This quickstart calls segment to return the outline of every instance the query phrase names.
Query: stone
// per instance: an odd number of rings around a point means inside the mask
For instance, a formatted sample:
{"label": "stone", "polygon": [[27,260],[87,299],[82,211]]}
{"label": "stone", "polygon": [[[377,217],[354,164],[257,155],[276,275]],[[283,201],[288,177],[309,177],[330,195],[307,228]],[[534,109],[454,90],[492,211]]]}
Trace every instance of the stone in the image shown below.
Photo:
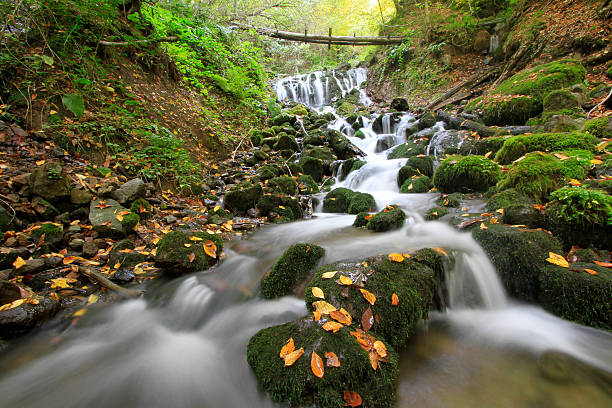
{"label": "stone", "polygon": [[83,246],[85,242],[83,239],[77,239],[79,238],[70,240],[69,245],[70,248],[74,250],[80,250]]}
{"label": "stone", "polygon": [[90,258],[96,255],[98,251],[98,247],[96,243],[92,241],[88,242],[84,242],[82,250],[84,256]]}
{"label": "stone", "polygon": [[146,184],[143,180],[139,178],[135,178],[123,184],[119,189],[115,190],[112,194],[113,198],[117,200],[120,204],[124,205],[133,201],[139,198],[144,198],[146,195]]}
{"label": "stone", "polygon": [[135,275],[131,270],[125,269],[122,268],[116,272],[112,275],[111,280],[120,283],[126,283],[130,282],[134,279]]}
{"label": "stone", "polygon": [[544,98],[543,103],[544,110],[553,112],[562,110],[575,108],[580,106],[580,102],[577,96],[569,91],[565,90],[556,90],[551,92]]}
{"label": "stone", "polygon": [[[218,260],[223,248],[223,242],[220,236],[216,234],[210,234],[203,232],[179,231],[175,231],[165,235],[159,242],[156,250],[155,261],[156,266],[163,269],[165,273],[171,276],[179,276],[187,273],[205,270],[214,265]],[[203,244],[210,240],[216,245],[216,252],[214,258],[210,256],[204,251]],[[196,237],[201,241],[194,241],[191,237]],[[187,248],[185,244],[189,245]]]}
{"label": "stone", "polygon": [[0,205],[0,232],[4,232],[10,230],[14,228],[13,222],[14,218],[12,214],[3,207],[5,206]]}
{"label": "stone", "polygon": [[18,286],[10,282],[4,280],[0,280],[0,306],[5,304],[10,303],[21,298],[21,293]]}
{"label": "stone", "polygon": [[40,217],[41,219],[46,220],[50,220],[60,213],[53,205],[46,200],[40,197],[36,197],[32,202],[32,207]]}
{"label": "stone", "polygon": [[40,272],[46,269],[47,263],[46,265],[45,259],[41,258],[35,258],[27,261],[25,265],[18,269],[14,269],[14,272],[20,275],[35,274]]}
{"label": "stone", "polygon": [[489,32],[485,30],[481,30],[476,32],[474,36],[473,43],[473,49],[477,52],[481,52],[488,51],[490,47],[490,40],[491,36]]}
{"label": "stone", "polygon": [[31,174],[29,178],[29,185],[34,192],[51,203],[55,203],[67,199],[70,195],[70,182],[61,164],[57,162],[49,162],[36,168]]}
{"label": "stone", "polygon": [[172,215],[167,215],[169,216],[164,217],[164,222],[169,225],[178,222],[178,218]]}
{"label": "stone", "polygon": [[85,205],[89,203],[93,198],[93,195],[87,191],[80,189],[73,189],[71,192],[70,196],[70,200],[72,204],[79,206]]}
{"label": "stone", "polygon": [[0,337],[6,338],[21,335],[40,325],[54,315],[58,311],[60,306],[58,302],[48,297],[35,296],[39,304],[24,303],[20,306],[0,312]]}
{"label": "stone", "polygon": [[393,99],[390,105],[391,109],[393,109],[399,111],[409,111],[410,108],[408,103],[406,99],[404,98],[399,98],[399,97]]}
{"label": "stone", "polygon": [[[130,233],[139,220],[139,216],[122,207],[117,201],[110,199],[103,200],[102,199],[91,200],[90,207],[89,219],[95,231],[104,236],[113,237],[121,237]],[[129,213],[122,216],[124,220],[120,221],[116,216],[125,210]]]}

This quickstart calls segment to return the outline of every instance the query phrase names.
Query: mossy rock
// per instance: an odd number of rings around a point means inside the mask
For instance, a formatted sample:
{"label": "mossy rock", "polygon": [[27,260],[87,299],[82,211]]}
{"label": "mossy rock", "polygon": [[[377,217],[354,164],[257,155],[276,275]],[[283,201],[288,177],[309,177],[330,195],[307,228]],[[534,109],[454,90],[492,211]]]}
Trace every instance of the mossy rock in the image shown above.
{"label": "mossy rock", "polygon": [[323,204],[323,212],[332,213],[345,213],[347,212],[352,199],[356,192],[346,188],[338,188],[331,191],[325,196]]}
{"label": "mossy rock", "polygon": [[[313,406],[323,408],[342,407],[344,403],[343,394],[345,390],[356,392],[362,397],[364,406],[375,408],[388,408],[394,406],[396,399],[397,378],[399,374],[398,353],[389,345],[387,349],[389,362],[382,362],[376,371],[372,369],[368,352],[364,350],[350,333],[350,329],[342,328],[336,333],[324,331],[319,323],[315,321],[309,316],[289,323],[264,329],[252,337],[247,346],[247,360],[264,391],[275,401],[292,407]],[[311,358],[314,350],[325,361],[325,352],[333,352],[339,357],[341,367],[326,367],[323,378],[315,377],[311,369]],[[291,337],[294,341],[296,349],[304,347],[304,353],[293,365],[286,367],[279,355],[280,350]]]}
{"label": "mossy rock", "polygon": [[303,170],[303,173],[309,175],[317,182],[321,182],[324,172],[324,166],[322,160],[313,157],[307,156],[300,159],[300,164]]}
{"label": "mossy rock", "polygon": [[[155,258],[155,265],[163,269],[165,273],[171,276],[179,276],[188,273],[206,270],[216,263],[222,251],[223,246],[223,242],[220,236],[216,234],[209,234],[205,232],[175,231],[165,235],[158,243]],[[214,258],[208,255],[204,250],[204,243],[211,241],[216,245],[216,257]],[[190,262],[191,254],[194,254],[195,258]]]}
{"label": "mossy rock", "polygon": [[371,194],[367,193],[355,192],[350,201],[347,210],[349,214],[357,214],[363,212],[370,212],[375,210],[376,206],[375,199]]}
{"label": "mossy rock", "polygon": [[365,161],[355,158],[351,158],[344,161],[341,165],[340,170],[338,176],[341,181],[345,179],[350,173],[359,169],[367,163]]}
{"label": "mossy rock", "polygon": [[14,226],[13,222],[14,218],[12,214],[8,214],[10,213],[0,204],[0,232],[4,233],[5,232],[11,230],[13,230]]}
{"label": "mossy rock", "polygon": [[324,145],[327,141],[324,135],[317,131],[314,131],[307,135],[303,138],[303,145],[320,146]]}
{"label": "mossy rock", "polygon": [[287,114],[291,116],[307,116],[309,115],[309,111],[307,107],[302,104],[298,104],[293,107],[288,110],[287,109]]}
{"label": "mossy rock", "polygon": [[281,126],[287,123],[291,124],[295,123],[296,119],[294,116],[287,114],[283,113],[276,116],[270,120],[270,124],[273,126]]}
{"label": "mossy rock", "polygon": [[574,132],[572,133],[550,133],[514,136],[505,140],[504,144],[495,156],[495,160],[501,164],[509,164],[523,156],[527,153],[537,151],[560,151],[568,149],[576,149],[593,150],[596,141],[594,137],[588,133]]}
{"label": "mossy rock", "polygon": [[368,212],[362,212],[358,213],[354,221],[353,226],[359,228],[364,228],[366,227],[370,217],[370,213]]}
{"label": "mossy rock", "polygon": [[266,137],[268,138],[263,138],[261,141],[260,146],[266,146],[272,149],[277,142],[278,141],[278,137]]}
{"label": "mossy rock", "polygon": [[144,262],[149,258],[146,255],[133,251],[134,247],[134,242],[129,239],[123,239],[125,240],[118,241],[112,248],[109,254],[109,264],[113,266],[119,264],[121,269],[132,269],[138,264]]}
{"label": "mossy rock", "polygon": [[261,131],[259,130],[254,129],[249,133],[249,137],[251,141],[252,145],[256,147],[261,145],[261,142],[264,137],[263,136]]}
{"label": "mossy rock", "polygon": [[131,212],[139,215],[140,219],[149,219],[152,215],[152,206],[147,200],[143,198],[139,198],[134,201],[131,206],[130,209]]}
{"label": "mossy rock", "polygon": [[46,200],[40,197],[36,197],[32,202],[32,207],[40,217],[41,219],[46,220],[52,220],[55,216],[59,215],[59,210],[54,206]]}
{"label": "mossy rock", "polygon": [[[608,268],[601,267],[591,263],[573,263],[571,269],[550,265],[543,268],[539,276],[540,291],[539,296],[539,303],[548,311],[558,316],[581,324],[606,330],[612,330],[612,314],[610,308],[610,299],[612,299],[612,271]],[[583,270],[588,269],[595,271],[597,275],[591,275]]]}
{"label": "mossy rock", "polygon": [[48,162],[34,169],[29,178],[29,184],[31,188],[35,193],[51,203],[56,203],[68,199],[70,195],[70,182],[62,166],[59,162]]}
{"label": "mossy rock", "polygon": [[356,137],[360,139],[365,139],[366,135],[365,134],[362,130],[357,130],[354,135],[354,137]]}
{"label": "mossy rock", "polygon": [[427,146],[428,142],[423,140],[410,140],[405,143],[400,145],[396,147],[388,154],[387,159],[394,159],[407,158],[424,154]]}
{"label": "mossy rock", "polygon": [[543,214],[534,207],[534,202],[530,199],[515,189],[507,189],[493,195],[488,202],[486,208],[489,212],[494,212],[503,208],[502,219],[505,224],[514,225],[526,225],[533,227],[541,225],[544,219]]}
{"label": "mossy rock", "polygon": [[558,89],[560,90],[555,90],[546,95],[543,100],[543,104],[544,110],[549,111],[558,111],[564,109],[570,109],[575,108],[580,106],[580,102],[577,96],[568,90],[564,89]]}
{"label": "mossy rock", "polygon": [[279,136],[277,141],[274,145],[273,148],[278,151],[285,150],[289,150],[295,152],[299,150],[299,146],[294,137],[283,132]]}
{"label": "mossy rock", "polygon": [[430,221],[437,220],[448,214],[449,212],[448,208],[442,206],[438,206],[433,208],[428,211],[425,217],[426,220]]}
{"label": "mossy rock", "polygon": [[260,211],[262,215],[269,217],[271,222],[280,223],[284,223],[303,218],[303,211],[297,199],[286,195],[273,193],[275,194],[265,194],[260,197],[257,203],[257,207]]}
{"label": "mossy rock", "polygon": [[406,165],[412,166],[414,168],[418,170],[421,174],[429,177],[433,176],[434,166],[434,160],[432,156],[412,156],[407,160]]}
{"label": "mossy rock", "polygon": [[30,235],[32,239],[35,243],[38,243],[44,234],[43,244],[47,245],[56,246],[60,244],[63,240],[63,225],[56,223],[49,223],[41,224],[40,228],[33,230]]}
{"label": "mossy rock", "polygon": [[612,138],[612,117],[601,117],[599,118],[593,119],[586,122],[585,123],[582,129],[583,132],[587,132],[595,137],[600,138]]}
{"label": "mossy rock", "polygon": [[315,158],[320,160],[326,163],[330,163],[338,159],[331,148],[326,146],[309,146],[306,150],[306,156]]}
{"label": "mossy rock", "polygon": [[275,190],[288,195],[296,195],[298,188],[298,183],[296,179],[297,178],[286,176],[279,177],[273,178],[269,180],[269,185],[273,187]]}
{"label": "mossy rock", "polygon": [[450,194],[443,194],[436,200],[436,204],[440,206],[449,207],[459,207],[464,196],[460,193],[452,193]]}
{"label": "mossy rock", "polygon": [[325,254],[325,250],[321,247],[313,244],[295,244],[287,249],[276,262],[272,268],[266,275],[261,283],[260,296],[266,299],[272,299],[291,294],[296,287],[307,279],[310,273]]}
{"label": "mossy rock", "polygon": [[281,170],[278,166],[274,165],[264,165],[257,170],[256,173],[262,180],[267,180],[276,177],[280,176],[281,172]]}
{"label": "mossy rock", "polygon": [[134,227],[138,224],[140,217],[136,214],[128,210],[122,206],[116,201],[111,199],[102,200],[98,199],[92,200],[90,204],[89,219],[94,229],[103,236],[107,236],[113,238],[119,238],[127,235],[133,231]]}
{"label": "mossy rock", "polygon": [[612,248],[612,197],[604,191],[588,189],[581,187],[565,187],[551,193],[551,200],[546,209],[546,215],[549,227],[556,235],[560,237],[568,248],[575,244],[584,247],[593,246],[603,249]]}
{"label": "mossy rock", "polygon": [[[385,255],[366,259],[366,266],[361,262],[340,262],[324,266],[318,269],[306,290],[305,301],[309,311],[314,312],[313,302],[321,300],[312,295],[312,287],[319,287],[323,291],[326,301],[338,309],[342,307],[351,315],[353,323],[350,327],[366,329],[361,326],[362,315],[367,308],[371,308],[374,319],[372,330],[383,337],[390,344],[396,348],[402,347],[414,333],[418,322],[427,317],[434,292],[434,271],[429,267],[411,258],[406,259],[402,262],[392,262]],[[372,306],[356,286],[345,286],[339,283],[340,274],[349,278],[354,282],[360,282],[364,289],[372,293],[377,298]],[[332,271],[339,271],[332,279],[324,279],[321,274]],[[392,296],[395,292],[399,301],[397,306],[392,306]]]}
{"label": "mossy rock", "polygon": [[487,229],[473,228],[472,234],[477,242],[482,246],[496,268],[505,286],[511,295],[525,301],[537,302],[540,295],[540,289],[539,276],[548,263],[546,261],[550,252],[561,254],[562,249],[559,241],[545,232],[537,230],[526,230],[498,224],[489,224]]}
{"label": "mossy rock", "polygon": [[297,177],[298,188],[300,193],[305,194],[315,194],[319,192],[319,188],[317,184],[311,176],[306,174],[302,174]]}
{"label": "mossy rock", "polygon": [[401,228],[404,226],[406,217],[404,212],[399,205],[389,205],[378,213],[372,216],[368,222],[367,227],[370,230],[377,232],[384,232]]}
{"label": "mossy rock", "polygon": [[421,130],[435,126],[436,122],[436,119],[434,113],[430,112],[426,112],[419,118],[418,123],[418,129]]}
{"label": "mossy rock", "polygon": [[243,182],[234,187],[234,188],[225,194],[224,201],[225,207],[229,210],[241,214],[246,213],[249,209],[254,208],[259,199],[262,195],[263,191],[260,184],[252,184],[248,182]]}
{"label": "mossy rock", "polygon": [[405,182],[415,176],[416,176],[420,175],[416,168],[410,165],[405,165],[399,169],[397,177],[397,181],[398,187],[402,188],[401,187]]}
{"label": "mossy rock", "polygon": [[490,160],[482,156],[450,156],[439,165],[434,174],[433,181],[435,187],[441,192],[445,193],[460,192],[464,193],[479,192],[486,192],[489,188],[497,183],[501,176],[501,171],[498,165]]}
{"label": "mossy rock", "polygon": [[530,96],[525,96],[515,95],[517,96],[499,98],[486,102],[483,107],[483,120],[486,125],[490,126],[497,125],[501,126],[506,125],[523,125],[531,118],[538,116],[543,110],[542,102]]}
{"label": "mossy rock", "polygon": [[425,193],[429,191],[431,187],[431,179],[427,176],[422,176],[413,178],[406,180],[400,189],[400,193]]}

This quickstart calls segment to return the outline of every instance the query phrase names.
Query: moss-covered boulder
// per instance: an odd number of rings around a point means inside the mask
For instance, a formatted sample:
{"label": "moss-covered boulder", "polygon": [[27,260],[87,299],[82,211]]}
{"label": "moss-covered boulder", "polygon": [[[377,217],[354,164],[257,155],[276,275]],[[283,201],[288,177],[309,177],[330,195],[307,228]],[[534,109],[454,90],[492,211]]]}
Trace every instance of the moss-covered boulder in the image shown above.
{"label": "moss-covered boulder", "polygon": [[[167,234],[158,242],[155,257],[155,265],[163,269],[165,273],[171,276],[179,276],[188,273],[200,271],[208,269],[216,263],[222,251],[223,246],[223,242],[220,236],[216,234],[209,234],[205,232],[175,231]],[[208,255],[204,248],[205,245],[214,250],[215,258]]]}
{"label": "moss-covered boulder", "polygon": [[411,178],[405,181],[400,188],[400,193],[425,193],[429,191],[431,187],[431,179],[427,176],[421,176],[419,177]]}
{"label": "moss-covered boulder", "polygon": [[129,210],[133,213],[138,214],[141,219],[149,219],[152,215],[152,206],[148,201],[143,198],[139,198],[134,201]]}
{"label": "moss-covered boulder", "polygon": [[392,150],[387,156],[388,159],[394,159],[407,158],[424,154],[428,143],[426,140],[417,139],[413,140],[410,140],[403,144],[399,145]]}
{"label": "moss-covered boulder", "polygon": [[490,160],[482,156],[450,156],[439,165],[434,174],[433,181],[435,187],[440,191],[444,193],[460,192],[464,193],[479,192],[484,192],[497,183],[501,176],[501,171],[498,165]]}
{"label": "moss-covered boulder", "polygon": [[336,188],[328,193],[324,199],[323,206],[323,212],[336,213],[345,213],[347,212],[352,199],[356,192],[346,188]]}
{"label": "moss-covered boulder", "polygon": [[262,194],[263,190],[260,184],[252,184],[248,182],[244,182],[237,185],[225,194],[224,201],[225,207],[229,210],[241,214],[246,213],[249,209],[254,208]]}
{"label": "moss-covered boulder", "polygon": [[352,225],[353,226],[359,228],[365,228],[371,216],[369,212],[362,212],[358,213]]}
{"label": "moss-covered boulder", "polygon": [[281,170],[278,166],[274,165],[265,165],[261,167],[256,171],[257,176],[263,180],[267,180],[272,178],[277,177],[281,174]]}
{"label": "moss-covered boulder", "polygon": [[594,246],[598,248],[607,249],[612,248],[612,197],[604,191],[588,189],[581,187],[565,187],[551,193],[551,200],[546,210],[547,221],[550,229],[564,241],[566,247],[577,245],[584,247]]}
{"label": "moss-covered boulder", "polygon": [[60,201],[67,200],[70,196],[70,182],[62,166],[59,162],[48,162],[34,169],[29,178],[29,184],[33,192],[52,203],[56,203]]}
{"label": "moss-covered boulder", "polygon": [[40,242],[41,238],[44,234],[43,243],[44,245],[58,246],[63,240],[63,227],[61,224],[48,222],[43,224],[38,228],[34,229],[31,233],[32,240],[36,243]]}
{"label": "moss-covered boulder", "polygon": [[371,194],[367,193],[355,192],[350,201],[347,210],[348,214],[357,214],[363,212],[370,212],[375,210],[376,206],[375,199]]}
{"label": "moss-covered boulder", "polygon": [[587,132],[595,137],[600,138],[612,138],[612,117],[599,117],[601,118],[592,119],[584,123],[582,130],[583,132]]}
{"label": "moss-covered boulder", "polygon": [[299,163],[303,169],[303,173],[309,175],[317,182],[321,182],[324,172],[325,168],[322,160],[310,156],[306,156],[301,158]]}
{"label": "moss-covered boulder", "polygon": [[325,251],[322,247],[312,244],[297,244],[288,248],[265,276],[261,284],[260,293],[263,298],[267,299],[271,299],[291,294],[297,286],[305,280],[320,260],[324,255]]}
{"label": "moss-covered boulder", "polygon": [[132,269],[138,264],[144,262],[148,259],[148,256],[134,250],[134,242],[130,239],[124,239],[114,244],[109,254],[109,265],[115,265],[119,264],[121,269]]}
{"label": "moss-covered boulder", "polygon": [[439,198],[436,200],[436,204],[440,206],[447,207],[459,207],[464,196],[460,193],[452,193],[450,194],[441,194]]}
{"label": "moss-covered boulder", "polygon": [[304,212],[297,199],[283,194],[273,193],[262,195],[257,202],[257,207],[260,211],[261,215],[266,216],[274,223],[286,223],[303,218]]}
{"label": "moss-covered boulder", "polygon": [[406,165],[412,166],[414,168],[418,170],[420,174],[430,177],[433,176],[434,168],[434,158],[431,156],[419,155],[417,156],[413,156],[408,159]]}
{"label": "moss-covered boulder", "polygon": [[370,230],[377,232],[384,232],[401,228],[405,223],[406,215],[399,205],[389,205],[378,213],[372,216],[368,222],[367,227]]}
{"label": "moss-covered boulder", "polygon": [[319,188],[317,184],[311,176],[307,174],[302,174],[297,177],[298,189],[301,194],[314,194],[319,192]]}
{"label": "moss-covered boulder", "polygon": [[297,142],[294,137],[284,132],[279,135],[277,142],[274,144],[273,148],[278,151],[285,150],[289,150],[295,152],[299,150],[299,146]]}
{"label": "moss-covered boulder", "polygon": [[509,164],[523,156],[527,153],[537,151],[560,151],[568,149],[575,149],[594,150],[595,139],[591,134],[577,132],[571,133],[552,133],[542,134],[522,135],[516,136],[506,139],[503,145],[496,155],[495,160],[501,164]]}
{"label": "moss-covered boulder", "polygon": [[543,106],[545,111],[557,111],[565,109],[570,109],[575,108],[580,106],[580,102],[577,96],[568,90],[564,89],[560,89],[558,90],[554,90],[544,97],[543,102]]}
{"label": "moss-covered boulder", "polygon": [[416,168],[410,165],[405,165],[399,169],[397,177],[397,183],[400,188],[405,182],[415,176],[416,176],[420,175]]}
{"label": "moss-covered boulder", "polygon": [[139,216],[120,205],[117,201],[110,199],[100,200],[102,199],[91,200],[90,206],[89,219],[95,231],[105,236],[115,238],[122,237],[131,233],[140,220]]}
{"label": "moss-covered boulder", "polygon": [[530,119],[539,115],[543,109],[541,101],[536,99],[531,96],[516,95],[512,96],[494,97],[486,100],[487,102],[483,108],[483,120],[486,125],[490,126],[497,125],[501,126],[506,125],[523,125]]}
{"label": "moss-covered boulder", "polygon": [[287,123],[287,124],[291,124],[295,123],[296,119],[294,116],[285,113],[281,113],[270,120],[270,125],[273,126],[281,126]]}
{"label": "moss-covered boulder", "polygon": [[273,178],[269,180],[269,185],[275,189],[275,190],[284,194],[293,195],[297,193],[298,188],[298,184],[296,178],[287,176],[280,176],[282,177]]}
{"label": "moss-covered boulder", "polygon": [[487,210],[493,212],[499,210],[503,210],[502,215],[502,219],[503,223],[511,225],[526,225],[532,227],[541,226],[544,221],[544,216],[541,211],[535,208],[533,200],[527,197],[515,189],[508,189],[495,194],[491,197],[487,204]]}
{"label": "moss-covered boulder", "polygon": [[426,213],[425,219],[429,221],[437,220],[444,216],[448,214],[449,212],[448,208],[442,206],[438,206],[431,209]]}

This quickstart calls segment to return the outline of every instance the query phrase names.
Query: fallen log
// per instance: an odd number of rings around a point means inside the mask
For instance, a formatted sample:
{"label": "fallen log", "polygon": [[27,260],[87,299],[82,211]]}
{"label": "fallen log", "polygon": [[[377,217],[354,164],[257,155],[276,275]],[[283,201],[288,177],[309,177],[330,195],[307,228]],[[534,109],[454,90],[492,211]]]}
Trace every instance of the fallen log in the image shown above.
{"label": "fallen log", "polygon": [[79,271],[93,280],[105,288],[114,291],[123,296],[131,298],[138,297],[142,295],[145,292],[141,290],[130,289],[124,288],[112,282],[102,274],[92,269],[85,268],[83,267],[79,267]]}

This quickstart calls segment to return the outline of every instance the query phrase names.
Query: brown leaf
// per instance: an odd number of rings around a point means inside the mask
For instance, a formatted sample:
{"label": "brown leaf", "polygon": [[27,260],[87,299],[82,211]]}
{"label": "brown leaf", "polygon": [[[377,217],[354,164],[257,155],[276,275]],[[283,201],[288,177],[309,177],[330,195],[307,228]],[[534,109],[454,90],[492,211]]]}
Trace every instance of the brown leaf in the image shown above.
{"label": "brown leaf", "polygon": [[217,258],[217,253],[216,255],[217,248],[214,242],[210,240],[208,240],[203,244],[203,248],[206,254],[212,258],[215,259]]}
{"label": "brown leaf", "polygon": [[330,314],[330,318],[331,317],[344,325],[349,326],[352,324],[352,318],[350,314],[343,308],[339,309],[341,310],[332,311]]}
{"label": "brown leaf", "polygon": [[344,391],[343,394],[344,403],[343,406],[356,407],[361,406],[362,404],[362,399],[360,395],[356,392],[350,391]]}
{"label": "brown leaf", "polygon": [[301,348],[290,353],[285,356],[284,359],[285,366],[290,366],[294,364],[304,353],[304,349],[302,346]]}
{"label": "brown leaf", "polygon": [[295,349],[294,341],[291,337],[281,349],[279,356],[284,359],[288,354],[292,353]]}
{"label": "brown leaf", "polygon": [[364,289],[359,289],[365,299],[373,306],[376,301],[376,296],[372,293]]}
{"label": "brown leaf", "polygon": [[332,352],[325,352],[324,356],[326,357],[326,365],[329,367],[339,367],[342,365],[341,364],[336,354]]}
{"label": "brown leaf", "polygon": [[66,256],[62,261],[64,265],[70,264],[74,262],[76,259],[76,257],[74,256]]}
{"label": "brown leaf", "polygon": [[392,295],[391,303],[392,301],[392,306],[398,306],[399,302],[398,294],[394,293]]}
{"label": "brown leaf", "polygon": [[372,311],[370,307],[364,310],[361,321],[363,329],[368,332],[372,327],[374,323],[374,320]]}
{"label": "brown leaf", "polygon": [[371,365],[373,369],[373,370],[377,370],[378,364],[378,355],[376,351],[370,351],[369,353],[369,357]]}
{"label": "brown leaf", "polygon": [[324,376],[324,365],[322,360],[320,356],[314,351],[312,352],[311,363],[311,368],[313,373],[316,377],[321,378]]}
{"label": "brown leaf", "polygon": [[195,253],[191,252],[193,253],[190,253],[189,258],[189,262],[192,263],[194,262],[192,261],[194,261],[196,257]]}
{"label": "brown leaf", "polygon": [[332,321],[328,321],[322,326],[324,330],[328,331],[332,331],[335,333],[341,329],[343,327],[345,327],[343,325],[337,322]]}

